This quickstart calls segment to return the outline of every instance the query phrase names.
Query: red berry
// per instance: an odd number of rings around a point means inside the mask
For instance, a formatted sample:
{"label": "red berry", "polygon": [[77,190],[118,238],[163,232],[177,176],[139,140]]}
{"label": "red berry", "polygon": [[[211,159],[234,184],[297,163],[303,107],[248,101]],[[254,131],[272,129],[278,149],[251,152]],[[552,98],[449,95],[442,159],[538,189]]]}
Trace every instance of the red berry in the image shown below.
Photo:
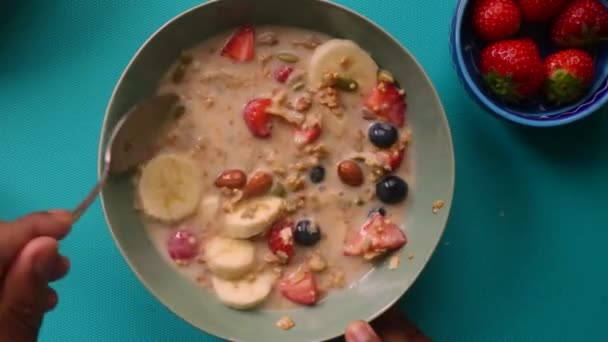
{"label": "red berry", "polygon": [[569,1],[570,0],[518,0],[524,22],[537,23],[547,22],[559,15]]}
{"label": "red berry", "polygon": [[291,74],[293,72],[294,68],[290,66],[281,66],[274,71],[273,74],[274,79],[280,83],[285,83]]}
{"label": "red berry", "polygon": [[248,61],[253,60],[255,51],[255,30],[252,26],[246,25],[239,28],[229,39],[222,50],[221,55],[232,59],[239,62]]}
{"label": "red berry", "polygon": [[392,223],[379,212],[374,212],[359,229],[352,230],[347,237],[343,250],[344,255],[351,256],[363,256],[367,259],[372,259],[382,255],[390,251],[399,249],[407,243],[407,238],[401,229],[396,225]]}
{"label": "red berry", "polygon": [[575,49],[571,49],[558,52],[547,57],[545,61],[545,67],[547,80],[546,85],[546,94],[550,101],[557,104],[561,104],[575,101],[583,96],[593,80],[594,72],[594,63],[592,58],[586,51]]}
{"label": "red berry", "polygon": [[244,108],[243,115],[245,122],[250,131],[255,137],[262,138],[270,137],[271,131],[270,119],[266,111],[266,110],[272,103],[272,99],[262,98],[257,99],[253,99],[248,102]]}
{"label": "red berry", "polygon": [[570,47],[581,47],[591,45],[596,43],[603,39],[608,38],[608,9],[598,0],[576,0],[567,7],[564,11],[557,19],[551,29],[551,40],[558,45]]}
{"label": "red berry", "polygon": [[315,274],[309,271],[299,269],[297,270],[280,281],[278,286],[279,290],[284,297],[295,303],[306,305],[313,305],[317,303],[320,297],[320,292],[318,288]]}
{"label": "red berry", "polygon": [[187,230],[178,230],[172,234],[169,238],[167,242],[167,247],[169,255],[172,259],[178,262],[186,262],[192,259],[197,255],[198,251],[198,243],[197,239],[191,231]]}
{"label": "red berry", "polygon": [[293,256],[295,251],[294,248],[294,240],[293,236],[294,224],[292,221],[281,219],[273,224],[270,230],[268,241],[268,246],[271,252],[283,263],[288,263]]}
{"label": "red berry", "polygon": [[405,121],[406,104],[400,91],[392,84],[385,82],[381,82],[375,87],[365,101],[365,106],[368,110],[385,119],[396,126],[402,127]]}
{"label": "red berry", "polygon": [[301,147],[313,143],[320,137],[321,133],[321,126],[317,124],[313,126],[305,129],[301,128],[296,130],[294,134],[294,141],[297,147]]}
{"label": "red berry", "polygon": [[480,71],[488,87],[496,96],[505,101],[514,102],[534,96],[541,90],[544,80],[544,66],[537,46],[535,42],[529,39],[521,39],[517,40],[511,40],[494,43],[488,46],[482,50],[480,58]]}
{"label": "red berry", "polygon": [[403,161],[404,155],[404,151],[402,150],[392,150],[389,152],[388,161],[388,167],[389,165],[391,171],[395,171],[399,168]]}
{"label": "red berry", "polygon": [[518,7],[514,0],[477,0],[473,9],[473,26],[478,35],[482,40],[490,42],[509,38],[515,35],[519,30],[521,23],[521,15]]}
{"label": "red berry", "polygon": [[404,157],[404,150],[400,149],[393,149],[389,150],[382,150],[377,152],[378,159],[383,166],[390,171],[396,171],[401,165],[403,161]]}

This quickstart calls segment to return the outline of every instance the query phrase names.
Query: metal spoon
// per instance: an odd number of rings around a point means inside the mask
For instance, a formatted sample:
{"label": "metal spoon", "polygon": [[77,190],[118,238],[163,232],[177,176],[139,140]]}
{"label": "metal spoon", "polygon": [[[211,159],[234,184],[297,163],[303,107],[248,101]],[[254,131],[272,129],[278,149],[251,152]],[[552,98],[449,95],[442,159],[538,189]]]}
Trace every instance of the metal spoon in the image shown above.
{"label": "metal spoon", "polygon": [[76,222],[94,201],[110,176],[125,173],[150,158],[153,152],[153,143],[169,121],[173,117],[177,114],[179,97],[175,94],[164,94],[152,97],[138,104],[120,118],[114,127],[105,147],[104,156],[104,167],[99,181],[82,202],[72,212],[72,222]]}

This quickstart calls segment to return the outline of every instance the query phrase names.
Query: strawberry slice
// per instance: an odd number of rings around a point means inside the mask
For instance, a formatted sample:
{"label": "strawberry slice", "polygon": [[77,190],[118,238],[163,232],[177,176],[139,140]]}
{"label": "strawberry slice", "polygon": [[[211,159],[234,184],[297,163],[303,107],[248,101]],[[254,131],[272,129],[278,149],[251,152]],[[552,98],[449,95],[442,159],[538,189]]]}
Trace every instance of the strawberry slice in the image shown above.
{"label": "strawberry slice", "polygon": [[294,240],[293,236],[294,224],[292,221],[281,219],[273,224],[270,230],[268,242],[268,246],[270,250],[279,260],[282,264],[287,264],[294,255]]}
{"label": "strawberry slice", "polygon": [[388,164],[392,172],[398,169],[401,165],[403,161],[404,157],[404,150],[392,150],[389,156]]}
{"label": "strawberry slice", "polygon": [[254,59],[255,41],[255,29],[251,25],[246,25],[239,28],[229,39],[221,51],[221,55],[232,59],[238,62],[250,61]]}
{"label": "strawberry slice", "polygon": [[262,138],[268,138],[271,134],[271,130],[270,119],[265,109],[272,104],[272,100],[265,98],[251,99],[245,106],[243,112],[243,116],[246,124],[250,131],[255,137]]}
{"label": "strawberry slice", "polygon": [[401,229],[396,225],[387,220],[384,216],[379,213],[372,213],[360,229],[351,231],[346,240],[343,250],[343,254],[349,256],[363,256],[365,259],[370,260],[385,254],[390,251],[396,250],[404,246],[407,242],[407,238]]}
{"label": "strawberry slice", "polygon": [[321,129],[320,125],[316,124],[312,127],[305,129],[301,129],[303,128],[297,129],[294,133],[294,141],[297,147],[301,147],[305,145],[314,143],[321,135]]}
{"label": "strawberry slice", "polygon": [[313,305],[317,303],[320,297],[320,293],[317,285],[316,276],[311,272],[300,269],[289,275],[279,282],[278,289],[283,296],[294,303],[305,305]]}
{"label": "strawberry slice", "polygon": [[294,68],[290,66],[282,66],[278,68],[273,72],[273,76],[276,81],[280,83],[285,83],[291,74],[294,70]]}
{"label": "strawberry slice", "polygon": [[390,171],[394,171],[398,169],[401,165],[403,161],[404,157],[404,150],[398,150],[395,149],[387,151],[379,151],[378,153],[379,157],[383,164],[387,166]]}
{"label": "strawberry slice", "polygon": [[391,123],[399,127],[402,127],[405,121],[406,104],[398,89],[392,84],[385,82],[380,82],[373,90],[371,94],[367,98],[364,105],[369,110],[378,116],[387,120]]}

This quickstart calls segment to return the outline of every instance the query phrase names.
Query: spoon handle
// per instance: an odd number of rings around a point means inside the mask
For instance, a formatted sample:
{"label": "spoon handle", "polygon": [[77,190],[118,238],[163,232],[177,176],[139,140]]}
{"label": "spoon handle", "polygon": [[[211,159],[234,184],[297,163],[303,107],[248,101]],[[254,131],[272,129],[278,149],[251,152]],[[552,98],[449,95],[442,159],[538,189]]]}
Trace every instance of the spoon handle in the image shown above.
{"label": "spoon handle", "polygon": [[94,201],[102,188],[105,184],[109,174],[109,169],[107,166],[102,174],[100,179],[93,189],[89,193],[85,199],[71,212],[72,222],[74,223],[79,220],[84,213],[90,206]]}

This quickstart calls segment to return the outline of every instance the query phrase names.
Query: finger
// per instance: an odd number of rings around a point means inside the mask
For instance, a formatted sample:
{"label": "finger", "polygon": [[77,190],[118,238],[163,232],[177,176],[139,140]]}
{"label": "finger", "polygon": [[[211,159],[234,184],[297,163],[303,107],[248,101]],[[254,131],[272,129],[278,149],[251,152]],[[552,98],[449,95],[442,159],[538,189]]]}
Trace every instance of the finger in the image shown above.
{"label": "finger", "polygon": [[345,338],[346,342],[382,342],[378,336],[367,322],[363,321],[353,321],[347,328],[345,334]]}
{"label": "finger", "polygon": [[67,257],[59,255],[57,259],[55,265],[51,274],[48,281],[53,282],[59,280],[64,277],[66,276],[69,271],[70,267],[70,261]]}
{"label": "finger", "polygon": [[20,230],[30,234],[29,236],[48,236],[60,239],[64,237],[68,233],[72,218],[70,212],[66,210],[52,210],[44,212],[38,212],[26,215],[11,222],[0,222],[0,230],[4,230],[3,226],[17,226]]}
{"label": "finger", "polygon": [[372,323],[373,326],[380,336],[383,342],[416,342],[429,341],[413,322],[407,319],[401,312],[398,307],[395,306],[389,310],[377,320]]}
{"label": "finger", "polygon": [[382,329],[392,326],[401,326],[404,322],[404,318],[401,312],[397,306],[393,306],[379,317],[379,318],[372,322],[372,326],[377,329],[384,328]]}
{"label": "finger", "polygon": [[49,287],[46,289],[47,295],[46,293],[45,312],[48,312],[54,309],[58,304],[58,298],[57,294],[55,290]]}
{"label": "finger", "polygon": [[38,236],[47,236],[57,239],[61,239],[69,233],[71,225],[71,215],[68,211],[62,210],[56,210],[48,212],[43,212],[31,214],[18,219],[13,222],[0,222],[0,262],[13,259],[26,243]]}
{"label": "finger", "polygon": [[424,334],[413,322],[406,318],[406,333],[409,339],[409,341],[414,342],[429,342],[432,340]]}
{"label": "finger", "polygon": [[3,329],[9,329],[8,335],[20,341],[35,341],[38,333],[47,304],[48,296],[47,285],[52,276],[59,258],[58,249],[58,243],[55,239],[48,237],[38,237],[27,243],[7,273],[0,299],[0,316],[4,322],[11,322]]}

